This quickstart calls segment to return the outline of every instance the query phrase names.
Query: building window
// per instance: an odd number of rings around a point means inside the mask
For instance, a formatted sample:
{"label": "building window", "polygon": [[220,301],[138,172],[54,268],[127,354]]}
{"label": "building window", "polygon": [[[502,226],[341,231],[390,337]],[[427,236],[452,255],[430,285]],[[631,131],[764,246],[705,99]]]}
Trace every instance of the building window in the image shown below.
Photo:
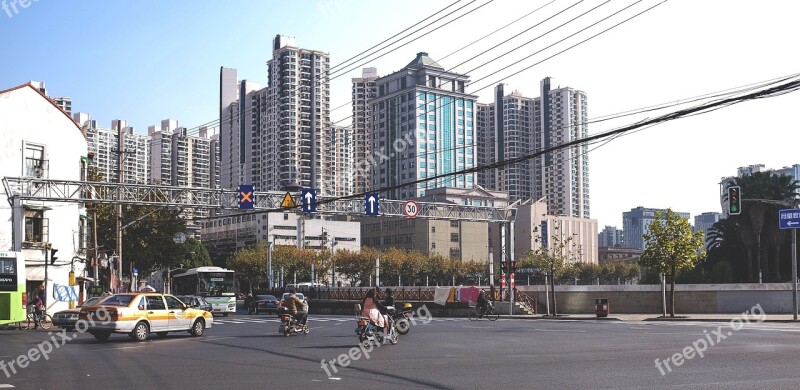
{"label": "building window", "polygon": [[46,165],[44,158],[44,147],[45,146],[25,143],[24,160],[24,170],[25,168],[24,176],[31,177],[44,177]]}
{"label": "building window", "polygon": [[455,228],[459,227],[459,221],[457,220],[453,220],[451,221],[450,222],[450,226]]}
{"label": "building window", "polygon": [[450,241],[453,242],[459,242],[459,234],[457,233],[451,233],[450,237]]}
{"label": "building window", "polygon": [[288,220],[288,214],[286,213],[283,214],[283,219],[286,220]]}
{"label": "building window", "polygon": [[48,235],[49,231],[48,227],[49,223],[48,219],[44,217],[44,212],[41,210],[25,210],[25,242],[34,243],[43,243],[49,241]]}
{"label": "building window", "polygon": [[432,226],[431,228],[431,232],[434,233],[435,233],[435,226]]}

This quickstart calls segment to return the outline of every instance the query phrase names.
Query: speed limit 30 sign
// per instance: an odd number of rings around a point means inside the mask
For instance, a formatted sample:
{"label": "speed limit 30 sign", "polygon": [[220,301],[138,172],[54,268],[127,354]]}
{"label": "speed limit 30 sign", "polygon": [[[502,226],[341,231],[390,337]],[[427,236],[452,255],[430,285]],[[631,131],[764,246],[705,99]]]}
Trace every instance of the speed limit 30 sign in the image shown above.
{"label": "speed limit 30 sign", "polygon": [[403,211],[405,215],[409,218],[414,218],[418,215],[419,211],[419,207],[417,203],[416,202],[412,200],[407,200],[403,205]]}

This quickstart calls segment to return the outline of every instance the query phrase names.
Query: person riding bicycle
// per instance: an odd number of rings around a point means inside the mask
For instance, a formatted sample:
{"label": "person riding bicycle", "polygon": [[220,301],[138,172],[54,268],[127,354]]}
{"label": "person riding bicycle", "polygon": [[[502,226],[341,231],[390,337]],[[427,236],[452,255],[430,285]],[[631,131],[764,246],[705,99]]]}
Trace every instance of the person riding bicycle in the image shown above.
{"label": "person riding bicycle", "polygon": [[488,308],[488,301],[485,296],[484,291],[481,290],[478,294],[476,305],[476,309],[478,312],[479,317],[485,314],[485,313]]}
{"label": "person riding bicycle", "polygon": [[40,323],[40,318],[45,307],[45,303],[46,295],[45,288],[44,284],[40,284],[34,295],[33,300],[30,306],[33,306],[33,315],[35,326],[35,328],[38,328]]}
{"label": "person riding bicycle", "polygon": [[285,299],[283,303],[286,310],[288,310],[291,315],[295,317],[299,324],[304,325],[307,323],[307,312],[305,309],[305,305],[302,300],[297,297],[294,287],[289,289],[290,295]]}

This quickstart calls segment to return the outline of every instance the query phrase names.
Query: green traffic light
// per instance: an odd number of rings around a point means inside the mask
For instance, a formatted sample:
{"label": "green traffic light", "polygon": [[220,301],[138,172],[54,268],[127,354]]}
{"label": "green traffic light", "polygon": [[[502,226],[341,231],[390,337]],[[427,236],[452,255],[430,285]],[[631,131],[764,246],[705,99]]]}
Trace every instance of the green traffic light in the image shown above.
{"label": "green traffic light", "polygon": [[736,205],[732,205],[731,208],[731,212],[736,213],[738,209]]}

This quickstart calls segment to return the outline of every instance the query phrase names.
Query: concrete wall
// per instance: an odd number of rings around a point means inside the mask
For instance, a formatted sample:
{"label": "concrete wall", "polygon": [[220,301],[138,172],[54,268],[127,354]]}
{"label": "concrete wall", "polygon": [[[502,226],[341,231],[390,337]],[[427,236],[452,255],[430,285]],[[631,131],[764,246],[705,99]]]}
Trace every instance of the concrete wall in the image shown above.
{"label": "concrete wall", "polygon": [[[792,291],[790,283],[773,283],[771,284],[718,284],[696,285],[676,285],[676,313],[696,314],[701,313],[741,313],[759,303],[767,314],[791,313],[792,305]],[[591,285],[587,286],[556,286],[556,296],[559,313],[571,314],[594,313],[594,298],[609,298],[610,313],[632,313],[652,313],[657,314],[662,312],[662,297],[660,285]],[[537,299],[541,313],[545,313],[545,286],[519,286],[518,289]],[[669,300],[669,286],[667,286],[667,300]]]}

